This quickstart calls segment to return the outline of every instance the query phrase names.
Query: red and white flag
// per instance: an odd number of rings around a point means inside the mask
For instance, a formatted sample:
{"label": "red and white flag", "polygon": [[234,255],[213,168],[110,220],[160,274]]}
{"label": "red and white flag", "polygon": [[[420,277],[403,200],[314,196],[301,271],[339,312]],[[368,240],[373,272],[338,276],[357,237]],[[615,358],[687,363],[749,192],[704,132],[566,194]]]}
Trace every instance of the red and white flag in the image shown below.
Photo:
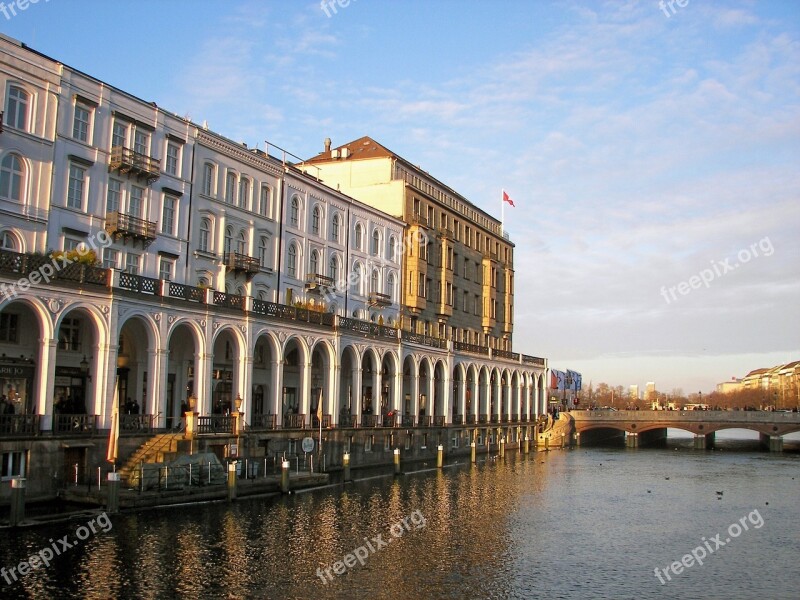
{"label": "red and white flag", "polygon": [[503,202],[507,202],[508,203],[513,207],[515,207],[514,201],[511,199],[505,191],[503,191]]}

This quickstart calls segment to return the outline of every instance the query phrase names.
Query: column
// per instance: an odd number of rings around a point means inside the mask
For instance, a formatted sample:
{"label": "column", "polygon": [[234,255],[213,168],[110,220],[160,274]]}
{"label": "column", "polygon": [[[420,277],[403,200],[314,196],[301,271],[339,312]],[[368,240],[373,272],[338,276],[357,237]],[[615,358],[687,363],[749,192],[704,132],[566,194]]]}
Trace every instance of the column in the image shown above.
{"label": "column", "polygon": [[40,415],[40,430],[53,430],[53,400],[56,361],[57,353],[57,339],[43,337],[39,339],[39,349],[37,357],[37,364],[36,375],[39,379],[39,385],[35,386],[36,392],[36,413]]}
{"label": "column", "polygon": [[[362,373],[360,365],[353,367],[351,374],[351,415],[361,416],[362,390]],[[358,418],[357,422],[361,420]]]}
{"label": "column", "polygon": [[312,364],[310,360],[302,363],[302,370],[300,374],[300,384],[301,396],[299,406],[299,413],[305,416],[303,418],[305,424],[310,424],[310,405],[311,383],[311,378]]}
{"label": "column", "polygon": [[[173,399],[173,414],[166,414],[166,398],[169,357],[170,352],[167,348],[157,349],[156,361],[157,367],[155,372],[158,373],[158,377],[153,377],[154,386],[153,393],[153,398],[158,400],[158,409],[155,414],[161,413],[157,421],[153,425],[160,428],[166,426],[166,418],[174,416],[176,409],[180,407],[181,398],[177,397]],[[114,350],[113,355],[114,364],[116,364],[116,350]],[[180,394],[180,390],[176,386],[175,393]]]}
{"label": "column", "polygon": [[272,405],[267,411],[276,415],[276,427],[283,427],[283,359],[280,357],[273,361],[271,365],[272,383],[271,387],[272,393],[272,397],[268,399],[268,403]]}
{"label": "column", "polygon": [[443,397],[442,401],[444,418],[444,424],[452,424],[452,405],[455,400],[451,391],[451,375],[448,368],[443,368],[443,374],[442,389]]}
{"label": "column", "polygon": [[202,415],[210,415],[212,407],[212,388],[211,390],[213,363],[214,354],[204,353],[195,355],[195,376],[194,380],[195,386],[195,393],[197,397],[197,405],[196,412]]}
{"label": "column", "polygon": [[340,403],[340,388],[341,368],[337,361],[329,366],[327,386],[324,395],[326,401],[323,405],[323,415],[327,413],[331,415],[331,426],[338,426],[339,421]]}

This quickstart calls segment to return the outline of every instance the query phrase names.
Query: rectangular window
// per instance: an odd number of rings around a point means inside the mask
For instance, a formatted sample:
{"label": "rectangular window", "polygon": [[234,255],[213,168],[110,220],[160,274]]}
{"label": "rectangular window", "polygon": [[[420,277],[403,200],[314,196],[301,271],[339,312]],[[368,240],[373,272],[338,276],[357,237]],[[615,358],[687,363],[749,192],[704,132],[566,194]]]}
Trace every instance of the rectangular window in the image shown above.
{"label": "rectangular window", "polygon": [[103,268],[110,269],[119,269],[119,253],[117,250],[110,248],[104,248],[103,255]]}
{"label": "rectangular window", "polygon": [[259,204],[259,214],[263,216],[270,216],[271,212],[271,189],[266,185],[262,185],[261,190]]}
{"label": "rectangular window", "polygon": [[68,237],[65,237],[64,244],[64,250],[67,252],[79,250],[82,250],[85,245],[80,239]]}
{"label": "rectangular window", "polygon": [[132,253],[128,253],[126,256],[126,266],[125,271],[130,274],[139,275],[141,266],[141,255]]}
{"label": "rectangular window", "polygon": [[113,126],[112,135],[112,143],[111,141],[112,148],[117,147],[126,147],[127,141],[128,125],[123,122],[116,121]]}
{"label": "rectangular window", "polygon": [[122,198],[122,184],[119,180],[110,179],[109,182],[107,196],[107,206],[106,211],[109,213],[119,212]]}
{"label": "rectangular window", "polygon": [[203,180],[202,187],[202,193],[209,196],[212,194],[214,174],[214,165],[207,163],[204,166]]}
{"label": "rectangular window", "polygon": [[166,173],[175,176],[179,175],[178,174],[180,153],[181,149],[180,145],[170,142],[167,146],[165,165],[165,169]]}
{"label": "rectangular window", "polygon": [[134,131],[134,146],[133,148],[134,152],[144,155],[148,155],[149,152],[150,136],[148,133],[138,130]]}
{"label": "rectangular window", "polygon": [[160,257],[159,264],[159,278],[165,280],[172,281],[173,276],[175,261],[171,259],[164,257]]}
{"label": "rectangular window", "polygon": [[72,351],[76,352],[80,351],[80,319],[74,318],[64,318],[59,329],[58,342],[58,349],[68,351]]}
{"label": "rectangular window", "polygon": [[2,480],[8,480],[14,477],[25,477],[26,473],[27,451],[15,451],[11,452],[4,452],[2,455]]}
{"label": "rectangular window", "polygon": [[91,114],[91,109],[81,105],[76,105],[75,109],[73,125],[73,138],[83,142],[88,142],[89,138],[89,130]]}
{"label": "rectangular window", "polygon": [[18,343],[18,314],[6,313],[0,313],[0,342],[14,343]]}
{"label": "rectangular window", "polygon": [[67,207],[79,210],[83,209],[84,190],[86,175],[86,169],[75,165],[70,165],[69,172],[67,203]]}
{"label": "rectangular window", "polygon": [[161,226],[161,232],[168,235],[174,235],[177,200],[176,198],[168,195],[165,195],[163,204]]}
{"label": "rectangular window", "polygon": [[373,441],[374,436],[372,435],[368,435],[365,440],[364,451],[366,452],[370,452],[372,451]]}
{"label": "rectangular window", "polygon": [[242,176],[239,183],[239,189],[238,206],[244,209],[248,209],[249,201],[249,181],[246,177]]}
{"label": "rectangular window", "polygon": [[144,189],[135,185],[131,187],[128,211],[128,215],[139,219],[143,218],[143,205]]}

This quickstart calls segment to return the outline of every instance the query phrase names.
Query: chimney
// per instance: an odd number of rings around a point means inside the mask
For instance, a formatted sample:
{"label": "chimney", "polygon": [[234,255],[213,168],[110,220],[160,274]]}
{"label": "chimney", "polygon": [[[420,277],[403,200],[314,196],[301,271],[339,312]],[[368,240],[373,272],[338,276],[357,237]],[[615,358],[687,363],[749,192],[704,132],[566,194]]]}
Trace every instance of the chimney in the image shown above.
{"label": "chimney", "polygon": [[328,153],[329,151],[330,153],[331,145],[331,139],[327,136],[324,141],[324,152]]}

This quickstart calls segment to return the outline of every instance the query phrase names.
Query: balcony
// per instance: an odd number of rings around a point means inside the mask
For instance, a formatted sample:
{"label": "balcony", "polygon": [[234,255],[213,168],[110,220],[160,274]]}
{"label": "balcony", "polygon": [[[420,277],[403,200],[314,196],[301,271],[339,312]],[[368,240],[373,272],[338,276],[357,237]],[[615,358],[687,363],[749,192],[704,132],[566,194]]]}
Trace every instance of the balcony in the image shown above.
{"label": "balcony", "polygon": [[142,242],[143,247],[146,248],[156,239],[156,222],[153,222],[119,212],[111,212],[106,215],[105,231],[113,237],[115,241],[121,238],[126,241],[129,239]]}
{"label": "balcony", "polygon": [[450,229],[446,227],[441,226],[437,228],[437,234],[443,239],[447,239],[452,240],[454,237],[454,232]]}
{"label": "balcony", "polygon": [[307,292],[320,294],[325,292],[334,287],[334,282],[332,278],[314,273],[310,273],[306,275],[305,288]]}
{"label": "balcony", "polygon": [[146,180],[148,185],[157,180],[160,176],[160,160],[156,159],[121,146],[112,147],[109,170]]}
{"label": "balcony", "polygon": [[428,226],[428,219],[421,215],[416,213],[412,213],[411,218],[411,223],[416,225],[420,225],[427,228]]}
{"label": "balcony", "polygon": [[370,292],[369,297],[369,302],[370,306],[376,306],[383,307],[390,306],[392,303],[391,297],[389,295],[377,292]]}
{"label": "balcony", "polygon": [[223,256],[223,263],[226,268],[236,274],[240,273],[244,273],[247,280],[249,280],[260,271],[260,264],[258,259],[236,252],[226,252]]}

